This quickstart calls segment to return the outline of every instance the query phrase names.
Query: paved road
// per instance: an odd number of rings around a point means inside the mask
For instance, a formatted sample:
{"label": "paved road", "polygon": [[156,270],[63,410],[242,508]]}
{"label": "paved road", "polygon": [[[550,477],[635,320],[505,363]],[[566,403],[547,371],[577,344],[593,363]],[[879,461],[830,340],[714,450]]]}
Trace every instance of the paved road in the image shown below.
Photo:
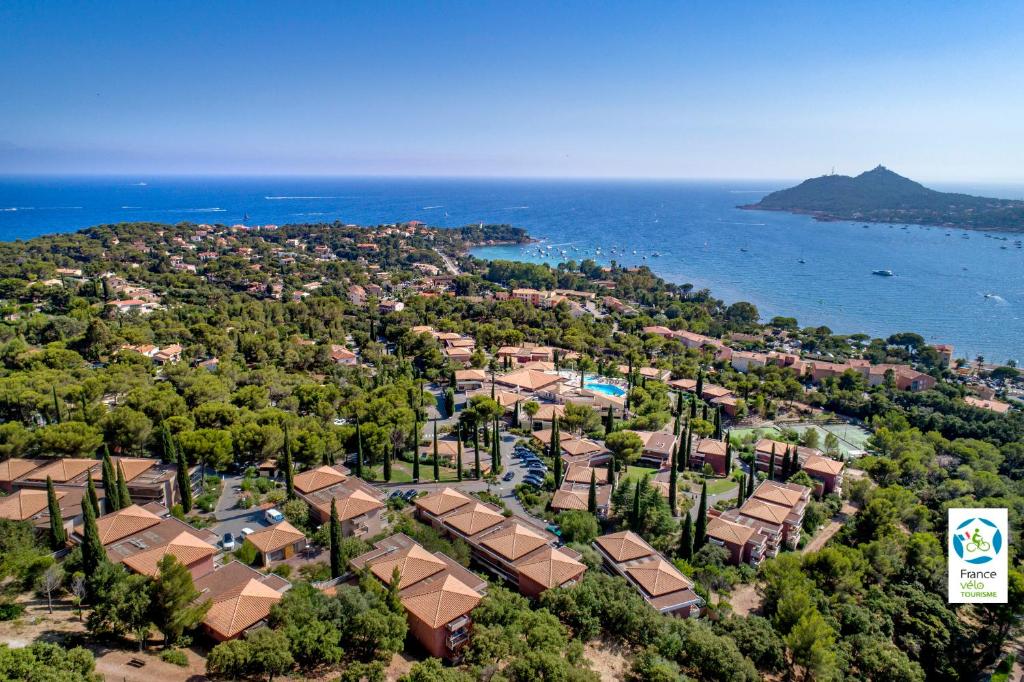
{"label": "paved road", "polygon": [[434,249],[442,259],[446,268],[449,272],[451,274],[456,276],[460,274],[460,271],[453,259],[448,256],[437,249]]}

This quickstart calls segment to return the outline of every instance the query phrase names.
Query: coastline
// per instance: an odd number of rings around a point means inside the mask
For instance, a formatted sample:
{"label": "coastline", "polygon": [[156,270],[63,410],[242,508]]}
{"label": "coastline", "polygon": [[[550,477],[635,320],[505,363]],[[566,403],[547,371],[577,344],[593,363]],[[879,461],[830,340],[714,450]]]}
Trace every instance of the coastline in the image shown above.
{"label": "coastline", "polygon": [[845,217],[825,212],[794,208],[782,208],[766,207],[755,204],[736,205],[737,209],[748,211],[761,211],[805,216],[813,218],[816,222],[831,223],[842,222],[865,223],[880,225],[910,225],[928,227],[938,229],[965,230],[981,232],[993,232],[1024,235],[1024,226],[1014,228],[978,226],[969,226],[953,223],[942,223],[917,220],[903,216],[898,219],[884,220],[860,216],[851,216]]}

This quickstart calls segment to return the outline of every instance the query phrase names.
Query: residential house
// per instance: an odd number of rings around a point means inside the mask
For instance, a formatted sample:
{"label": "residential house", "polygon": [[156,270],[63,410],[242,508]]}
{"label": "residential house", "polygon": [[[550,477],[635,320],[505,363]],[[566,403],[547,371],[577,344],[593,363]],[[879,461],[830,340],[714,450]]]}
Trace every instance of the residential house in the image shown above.
{"label": "residential house", "polygon": [[245,542],[251,544],[256,550],[263,566],[269,566],[272,562],[286,560],[303,552],[307,546],[307,541],[304,533],[285,520],[271,526],[252,533],[245,537]]}

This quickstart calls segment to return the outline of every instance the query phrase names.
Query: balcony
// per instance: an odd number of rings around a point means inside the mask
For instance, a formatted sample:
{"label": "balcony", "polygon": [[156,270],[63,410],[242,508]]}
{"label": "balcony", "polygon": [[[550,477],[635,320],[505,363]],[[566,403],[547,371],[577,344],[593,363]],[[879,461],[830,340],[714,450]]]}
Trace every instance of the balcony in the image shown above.
{"label": "balcony", "polygon": [[469,629],[464,628],[449,635],[446,639],[446,645],[449,650],[453,651],[468,640],[469,636]]}

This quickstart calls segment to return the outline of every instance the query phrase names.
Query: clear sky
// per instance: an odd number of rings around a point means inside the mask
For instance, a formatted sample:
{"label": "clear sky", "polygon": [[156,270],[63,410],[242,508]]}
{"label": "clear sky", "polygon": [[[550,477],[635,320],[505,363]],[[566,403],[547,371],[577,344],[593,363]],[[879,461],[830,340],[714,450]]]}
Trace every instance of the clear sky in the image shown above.
{"label": "clear sky", "polygon": [[77,2],[4,0],[0,10],[0,173],[193,173],[735,178],[800,178],[829,172],[856,173],[881,163],[917,180],[1024,182],[1024,2],[905,0],[898,2],[487,2]]}

